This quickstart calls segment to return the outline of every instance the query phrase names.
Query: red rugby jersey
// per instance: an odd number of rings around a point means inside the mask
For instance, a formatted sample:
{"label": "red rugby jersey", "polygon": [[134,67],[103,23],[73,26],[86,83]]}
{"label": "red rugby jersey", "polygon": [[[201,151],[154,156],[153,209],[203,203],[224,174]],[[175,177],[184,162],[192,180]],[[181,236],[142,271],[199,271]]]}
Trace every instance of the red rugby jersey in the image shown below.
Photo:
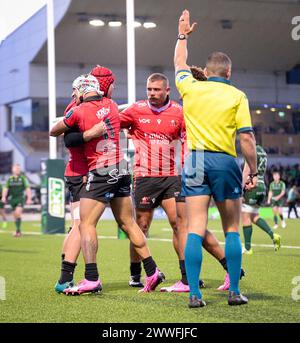
{"label": "red rugby jersey", "polygon": [[[86,175],[88,171],[88,166],[84,151],[84,147],[83,145],[81,146],[68,148],[69,154],[69,160],[66,166],[65,171],[65,176],[77,176]],[[76,104],[74,100],[72,100],[65,110],[64,115],[66,115],[72,108],[76,107]]]}
{"label": "red rugby jersey", "polygon": [[135,148],[135,157],[134,176],[151,177],[161,177],[178,175],[175,160],[176,151],[180,142],[181,133],[184,123],[182,108],[179,104],[171,100],[167,104],[160,108],[153,107],[147,100],[137,102],[120,113],[121,125],[122,128],[128,128],[129,132],[132,137]]}
{"label": "red rugby jersey", "polygon": [[95,100],[81,103],[80,105],[70,110],[66,115],[64,121],[67,126],[72,127],[77,127],[82,132],[91,129],[96,124],[104,121],[107,129],[107,134],[92,140],[84,144],[84,151],[87,161],[89,170],[98,169],[101,173],[101,169],[110,166],[118,164],[120,161],[120,148],[119,144],[120,138],[120,122],[117,105],[112,100],[104,97],[102,100]]}

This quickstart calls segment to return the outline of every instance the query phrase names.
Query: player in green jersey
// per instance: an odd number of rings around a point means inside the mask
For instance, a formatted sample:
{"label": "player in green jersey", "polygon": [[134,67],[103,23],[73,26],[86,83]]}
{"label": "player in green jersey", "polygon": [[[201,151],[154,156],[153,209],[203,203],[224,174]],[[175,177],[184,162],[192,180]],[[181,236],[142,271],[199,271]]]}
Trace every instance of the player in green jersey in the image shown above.
{"label": "player in green jersey", "polygon": [[2,199],[2,186],[0,183],[0,215],[2,218],[3,224],[2,222],[2,227],[4,230],[7,226],[7,220],[4,208],[4,204],[1,199]]}
{"label": "player in green jersey", "polygon": [[21,220],[23,209],[25,201],[24,191],[26,195],[26,205],[31,205],[31,191],[28,180],[25,175],[21,174],[21,169],[19,164],[15,164],[12,168],[12,175],[8,179],[3,189],[2,196],[2,201],[4,204],[8,201],[13,211],[13,215],[15,220],[16,230],[15,237],[21,237]]}
{"label": "player in green jersey", "polygon": [[[251,248],[252,224],[255,224],[268,234],[274,243],[274,247],[275,251],[279,250],[281,243],[281,236],[273,232],[272,230],[265,220],[259,216],[259,208],[263,202],[265,198],[266,192],[266,188],[264,180],[264,175],[266,171],[267,165],[267,155],[264,149],[259,145],[256,146],[257,158],[257,165],[258,179],[257,186],[250,191],[246,191],[244,195],[242,207],[243,233],[244,233],[245,247],[243,253],[248,254],[252,254],[253,252]],[[243,171],[244,178],[249,174],[249,168],[246,162]]]}
{"label": "player in green jersey", "polygon": [[276,229],[278,228],[278,218],[277,216],[278,214],[281,220],[281,227],[283,228],[287,227],[283,217],[282,211],[282,207],[284,202],[284,198],[286,191],[286,187],[285,183],[281,180],[280,179],[280,174],[278,171],[274,171],[273,174],[273,179],[274,181],[270,183],[269,189],[268,200],[268,204],[271,204],[273,210],[274,218],[274,222],[275,224],[273,228]]}

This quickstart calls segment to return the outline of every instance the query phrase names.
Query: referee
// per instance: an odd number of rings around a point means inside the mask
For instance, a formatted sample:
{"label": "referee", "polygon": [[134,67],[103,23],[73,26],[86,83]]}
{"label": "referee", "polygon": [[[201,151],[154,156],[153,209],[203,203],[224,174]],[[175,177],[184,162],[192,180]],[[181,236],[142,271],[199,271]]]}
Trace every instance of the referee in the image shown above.
{"label": "referee", "polygon": [[[239,284],[242,250],[238,230],[241,208],[242,180],[246,190],[253,189],[257,184],[256,149],[247,97],[244,93],[232,86],[230,82],[231,72],[231,60],[227,55],[221,52],[214,52],[208,58],[204,71],[207,81],[198,82],[193,76],[187,63],[187,39],[197,23],[190,24],[189,11],[184,10],[179,20],[179,33],[175,51],[174,61],[176,76],[176,86],[183,99],[183,109],[186,126],[188,145],[190,152],[185,161],[182,177],[182,195],[186,197],[188,224],[188,237],[185,249],[185,261],[190,293],[189,308],[205,306],[199,287],[199,279],[202,261],[202,244],[208,220],[208,208],[212,196],[221,215],[223,229],[225,236],[225,254],[227,262],[230,281],[228,304],[233,305],[247,304],[248,299],[240,293]],[[235,159],[236,155],[235,147],[236,133],[239,134],[242,153],[250,169],[249,173],[243,181],[241,171]]]}

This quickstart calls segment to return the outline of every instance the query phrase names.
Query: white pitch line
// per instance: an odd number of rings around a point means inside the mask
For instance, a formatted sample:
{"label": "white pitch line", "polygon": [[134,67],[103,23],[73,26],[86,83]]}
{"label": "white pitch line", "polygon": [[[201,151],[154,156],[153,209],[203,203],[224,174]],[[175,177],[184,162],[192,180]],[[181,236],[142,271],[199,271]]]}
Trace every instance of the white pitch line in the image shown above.
{"label": "white pitch line", "polygon": [[[164,238],[148,238],[148,240],[152,241],[169,242],[173,242],[173,240],[172,239]],[[259,244],[251,243],[252,246],[260,247],[273,248],[274,248],[274,245],[268,244]],[[42,233],[40,232],[33,232],[28,231],[21,233],[24,235],[42,235]],[[293,246],[285,245],[281,245],[281,248],[290,249],[300,249],[300,246]],[[117,236],[104,236],[98,235],[97,237],[100,239],[117,239]],[[0,230],[0,234],[13,234],[14,232],[15,231]],[[56,236],[64,236],[67,234],[53,234]],[[225,242],[219,242],[221,241],[218,242],[222,245],[225,245]]]}
{"label": "white pitch line", "polygon": [[[266,244],[259,244],[251,243],[251,246],[262,247],[273,248],[274,250],[274,245]],[[171,242],[174,240],[170,239],[152,238],[148,238],[148,240],[157,241],[167,242]],[[293,246],[281,245],[281,248],[292,249],[300,249],[300,246]],[[225,245],[225,242],[223,242],[219,241],[219,242],[221,245]]]}
{"label": "white pitch line", "polygon": [[[40,235],[43,233],[39,232],[30,232],[26,231],[25,233],[23,232],[22,231],[22,235]],[[1,230],[0,229],[0,233],[3,234],[14,234],[15,232],[16,231]]]}
{"label": "white pitch line", "polygon": [[[170,228],[162,228],[161,230],[165,232],[171,232],[174,231]],[[223,233],[223,230],[215,230],[209,229],[210,232],[217,233]]]}

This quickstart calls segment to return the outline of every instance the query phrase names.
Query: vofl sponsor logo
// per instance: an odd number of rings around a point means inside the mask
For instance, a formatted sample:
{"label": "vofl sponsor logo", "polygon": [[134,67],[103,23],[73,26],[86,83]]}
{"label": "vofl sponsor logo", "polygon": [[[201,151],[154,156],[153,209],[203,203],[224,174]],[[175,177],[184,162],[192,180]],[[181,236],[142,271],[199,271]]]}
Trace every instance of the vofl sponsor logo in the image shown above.
{"label": "vofl sponsor logo", "polygon": [[65,214],[65,187],[64,182],[62,179],[50,177],[48,181],[48,211],[51,216],[55,217],[64,218]]}

